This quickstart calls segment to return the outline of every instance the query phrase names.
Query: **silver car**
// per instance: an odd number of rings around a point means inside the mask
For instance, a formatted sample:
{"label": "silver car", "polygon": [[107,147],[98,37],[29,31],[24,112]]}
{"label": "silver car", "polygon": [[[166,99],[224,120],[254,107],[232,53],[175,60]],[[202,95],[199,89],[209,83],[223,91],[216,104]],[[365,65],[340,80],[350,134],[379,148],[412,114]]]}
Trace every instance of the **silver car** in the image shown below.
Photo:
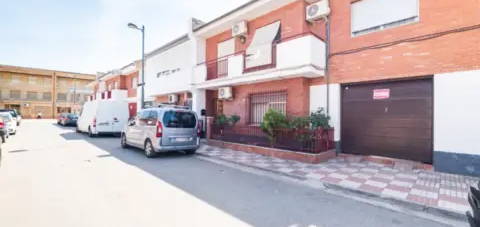
{"label": "silver car", "polygon": [[150,158],[155,156],[158,152],[177,151],[184,151],[188,154],[194,154],[199,147],[200,143],[200,137],[201,129],[197,115],[193,111],[177,107],[162,107],[145,109],[140,111],[135,119],[130,120],[121,134],[121,144],[123,148],[130,146],[139,148],[144,150],[146,156]]}

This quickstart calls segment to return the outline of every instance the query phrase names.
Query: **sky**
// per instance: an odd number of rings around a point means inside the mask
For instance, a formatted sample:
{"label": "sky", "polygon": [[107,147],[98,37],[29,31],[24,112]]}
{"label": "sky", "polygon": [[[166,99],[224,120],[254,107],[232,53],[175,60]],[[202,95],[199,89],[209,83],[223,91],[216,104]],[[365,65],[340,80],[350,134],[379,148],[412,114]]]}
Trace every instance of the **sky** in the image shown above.
{"label": "sky", "polygon": [[146,26],[146,53],[186,33],[188,29],[188,19],[194,17],[207,22],[243,4],[249,0],[41,0],[0,0],[0,64],[50,69],[73,72],[89,73],[104,72],[121,67],[141,58],[141,31],[130,29],[126,25],[131,22]]}

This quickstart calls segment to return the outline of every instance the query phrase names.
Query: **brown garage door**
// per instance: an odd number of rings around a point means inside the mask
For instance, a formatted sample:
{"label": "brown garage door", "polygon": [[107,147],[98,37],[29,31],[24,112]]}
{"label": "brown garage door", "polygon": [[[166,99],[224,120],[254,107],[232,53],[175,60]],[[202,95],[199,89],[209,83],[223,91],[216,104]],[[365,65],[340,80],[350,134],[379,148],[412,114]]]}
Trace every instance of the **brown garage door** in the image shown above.
{"label": "brown garage door", "polygon": [[432,143],[433,103],[432,98],[433,94],[432,79],[421,79],[417,80],[386,82],[370,84],[346,85],[342,87],[342,148],[345,153],[382,156],[432,163]]}

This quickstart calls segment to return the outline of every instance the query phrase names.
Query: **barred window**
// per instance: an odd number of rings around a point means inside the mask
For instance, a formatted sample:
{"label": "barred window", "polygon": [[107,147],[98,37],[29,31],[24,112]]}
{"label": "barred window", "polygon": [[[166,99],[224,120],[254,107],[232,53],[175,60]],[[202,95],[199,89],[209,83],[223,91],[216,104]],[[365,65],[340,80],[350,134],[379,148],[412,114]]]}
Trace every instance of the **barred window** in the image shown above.
{"label": "barred window", "polygon": [[38,98],[38,94],[39,93],[30,91],[28,92],[27,93],[27,99],[30,100],[37,100]]}
{"label": "barred window", "polygon": [[50,101],[52,97],[51,92],[43,92],[42,97],[43,100],[47,100]]}
{"label": "barred window", "polygon": [[19,90],[10,90],[10,98],[13,99],[20,99],[21,97],[21,91]]}
{"label": "barred window", "polygon": [[250,124],[260,124],[263,120],[264,115],[269,109],[273,109],[278,111],[286,115],[287,96],[287,92],[274,92],[271,93],[254,94],[250,96]]}
{"label": "barred window", "polygon": [[67,94],[65,93],[58,93],[57,96],[57,101],[67,101]]}

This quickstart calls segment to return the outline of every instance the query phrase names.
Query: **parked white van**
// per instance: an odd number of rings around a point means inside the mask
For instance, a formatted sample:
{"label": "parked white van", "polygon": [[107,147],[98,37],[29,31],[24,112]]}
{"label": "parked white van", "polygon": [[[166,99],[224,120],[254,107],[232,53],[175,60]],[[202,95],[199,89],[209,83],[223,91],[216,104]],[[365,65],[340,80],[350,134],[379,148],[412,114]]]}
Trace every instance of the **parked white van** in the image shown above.
{"label": "parked white van", "polygon": [[120,135],[122,130],[128,122],[129,115],[128,104],[126,101],[104,100],[93,100],[85,103],[82,110],[77,122],[77,132],[87,132],[90,137],[105,134],[116,134]]}

